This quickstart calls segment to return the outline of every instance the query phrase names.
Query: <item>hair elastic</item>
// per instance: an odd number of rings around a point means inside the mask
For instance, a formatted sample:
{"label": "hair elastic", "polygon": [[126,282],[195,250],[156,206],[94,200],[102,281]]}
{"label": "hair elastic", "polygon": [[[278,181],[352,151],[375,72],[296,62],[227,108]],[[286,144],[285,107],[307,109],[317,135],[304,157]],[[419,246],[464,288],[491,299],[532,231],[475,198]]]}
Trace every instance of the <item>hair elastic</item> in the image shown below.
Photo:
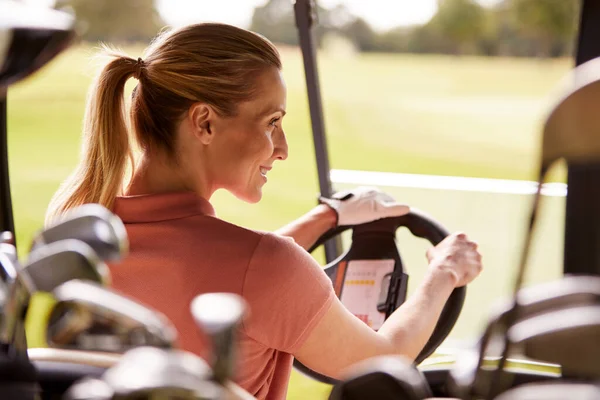
{"label": "hair elastic", "polygon": [[138,80],[140,79],[142,71],[143,65],[144,67],[144,62],[141,57],[138,57],[137,61],[135,65],[134,77]]}

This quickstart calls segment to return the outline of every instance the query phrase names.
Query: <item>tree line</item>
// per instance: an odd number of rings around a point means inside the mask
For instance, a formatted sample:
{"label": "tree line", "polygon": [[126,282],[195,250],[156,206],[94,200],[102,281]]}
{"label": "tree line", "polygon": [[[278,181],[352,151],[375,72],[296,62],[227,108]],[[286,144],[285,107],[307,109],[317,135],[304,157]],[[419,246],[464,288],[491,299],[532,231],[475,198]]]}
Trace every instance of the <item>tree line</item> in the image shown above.
{"label": "tree line", "polygon": [[[371,52],[465,54],[495,56],[558,57],[572,54],[574,48],[579,15],[580,0],[499,0],[494,6],[484,7],[474,0],[438,0],[438,11],[426,24],[412,26],[402,26],[383,32],[375,31],[362,17],[352,14],[343,4],[330,9],[317,6],[318,23],[314,28],[317,41],[320,46],[328,36],[341,37],[359,52]],[[81,25],[84,40],[113,42],[136,41],[149,41],[165,24],[158,12],[154,0],[57,0],[57,7],[72,9]],[[249,29],[262,34],[278,44],[298,45],[298,34],[291,0],[271,0],[254,10]]]}
{"label": "tree line", "polygon": [[[369,52],[466,54],[494,56],[551,57],[571,55],[574,47],[579,16],[580,0],[503,0],[490,7],[484,7],[474,0],[438,0],[438,11],[428,23],[415,26],[403,26],[383,32],[376,32],[363,18],[351,14],[345,6],[340,5],[332,9],[317,8],[319,24],[314,30],[319,44],[328,35],[333,34],[347,38],[359,52]],[[270,0],[263,6],[255,9],[250,29],[264,35],[273,41],[296,46],[298,40],[293,11],[288,0]]]}

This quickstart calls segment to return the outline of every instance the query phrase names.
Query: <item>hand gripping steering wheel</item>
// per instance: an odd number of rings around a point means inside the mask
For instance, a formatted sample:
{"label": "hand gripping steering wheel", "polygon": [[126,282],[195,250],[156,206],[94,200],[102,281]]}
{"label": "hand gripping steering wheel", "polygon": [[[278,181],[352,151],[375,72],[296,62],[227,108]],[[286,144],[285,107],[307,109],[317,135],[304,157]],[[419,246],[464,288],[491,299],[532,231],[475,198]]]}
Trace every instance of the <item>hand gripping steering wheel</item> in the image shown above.
{"label": "hand gripping steering wheel", "polygon": [[[392,217],[354,226],[341,226],[324,233],[309,250],[310,253],[329,240],[352,228],[352,243],[349,249],[334,261],[324,267],[326,274],[332,281],[336,294],[347,308],[375,330],[406,300],[408,277],[405,271],[395,240],[396,232],[400,227],[406,227],[415,236],[426,239],[434,246],[441,242],[449,233],[441,224],[422,212],[412,208],[411,213],[398,217]],[[449,334],[460,314],[466,295],[466,286],[454,289],[447,301],[431,337],[415,360],[415,365],[421,362],[434,352]],[[331,384],[338,382],[334,379],[316,372],[294,359],[294,367],[303,373],[321,382]]]}

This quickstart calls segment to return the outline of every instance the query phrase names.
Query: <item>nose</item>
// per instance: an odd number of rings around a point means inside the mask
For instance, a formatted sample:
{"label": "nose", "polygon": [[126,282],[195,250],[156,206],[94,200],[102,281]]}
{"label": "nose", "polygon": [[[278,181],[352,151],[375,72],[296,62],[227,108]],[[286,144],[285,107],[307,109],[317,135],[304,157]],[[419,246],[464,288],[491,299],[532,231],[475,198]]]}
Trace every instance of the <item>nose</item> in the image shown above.
{"label": "nose", "polygon": [[277,129],[277,133],[276,138],[274,145],[274,154],[275,158],[279,160],[283,160],[287,159],[288,155],[288,146],[286,137],[283,128],[279,128],[281,129]]}

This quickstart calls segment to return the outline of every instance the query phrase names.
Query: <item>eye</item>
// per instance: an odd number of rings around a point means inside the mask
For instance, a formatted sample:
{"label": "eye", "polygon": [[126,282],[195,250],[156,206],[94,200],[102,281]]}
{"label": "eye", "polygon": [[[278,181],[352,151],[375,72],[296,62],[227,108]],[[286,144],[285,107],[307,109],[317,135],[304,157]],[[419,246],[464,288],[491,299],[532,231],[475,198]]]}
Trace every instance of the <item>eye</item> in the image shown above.
{"label": "eye", "polygon": [[276,127],[276,123],[282,118],[279,117],[275,117],[277,118],[273,118],[269,123],[270,126]]}

